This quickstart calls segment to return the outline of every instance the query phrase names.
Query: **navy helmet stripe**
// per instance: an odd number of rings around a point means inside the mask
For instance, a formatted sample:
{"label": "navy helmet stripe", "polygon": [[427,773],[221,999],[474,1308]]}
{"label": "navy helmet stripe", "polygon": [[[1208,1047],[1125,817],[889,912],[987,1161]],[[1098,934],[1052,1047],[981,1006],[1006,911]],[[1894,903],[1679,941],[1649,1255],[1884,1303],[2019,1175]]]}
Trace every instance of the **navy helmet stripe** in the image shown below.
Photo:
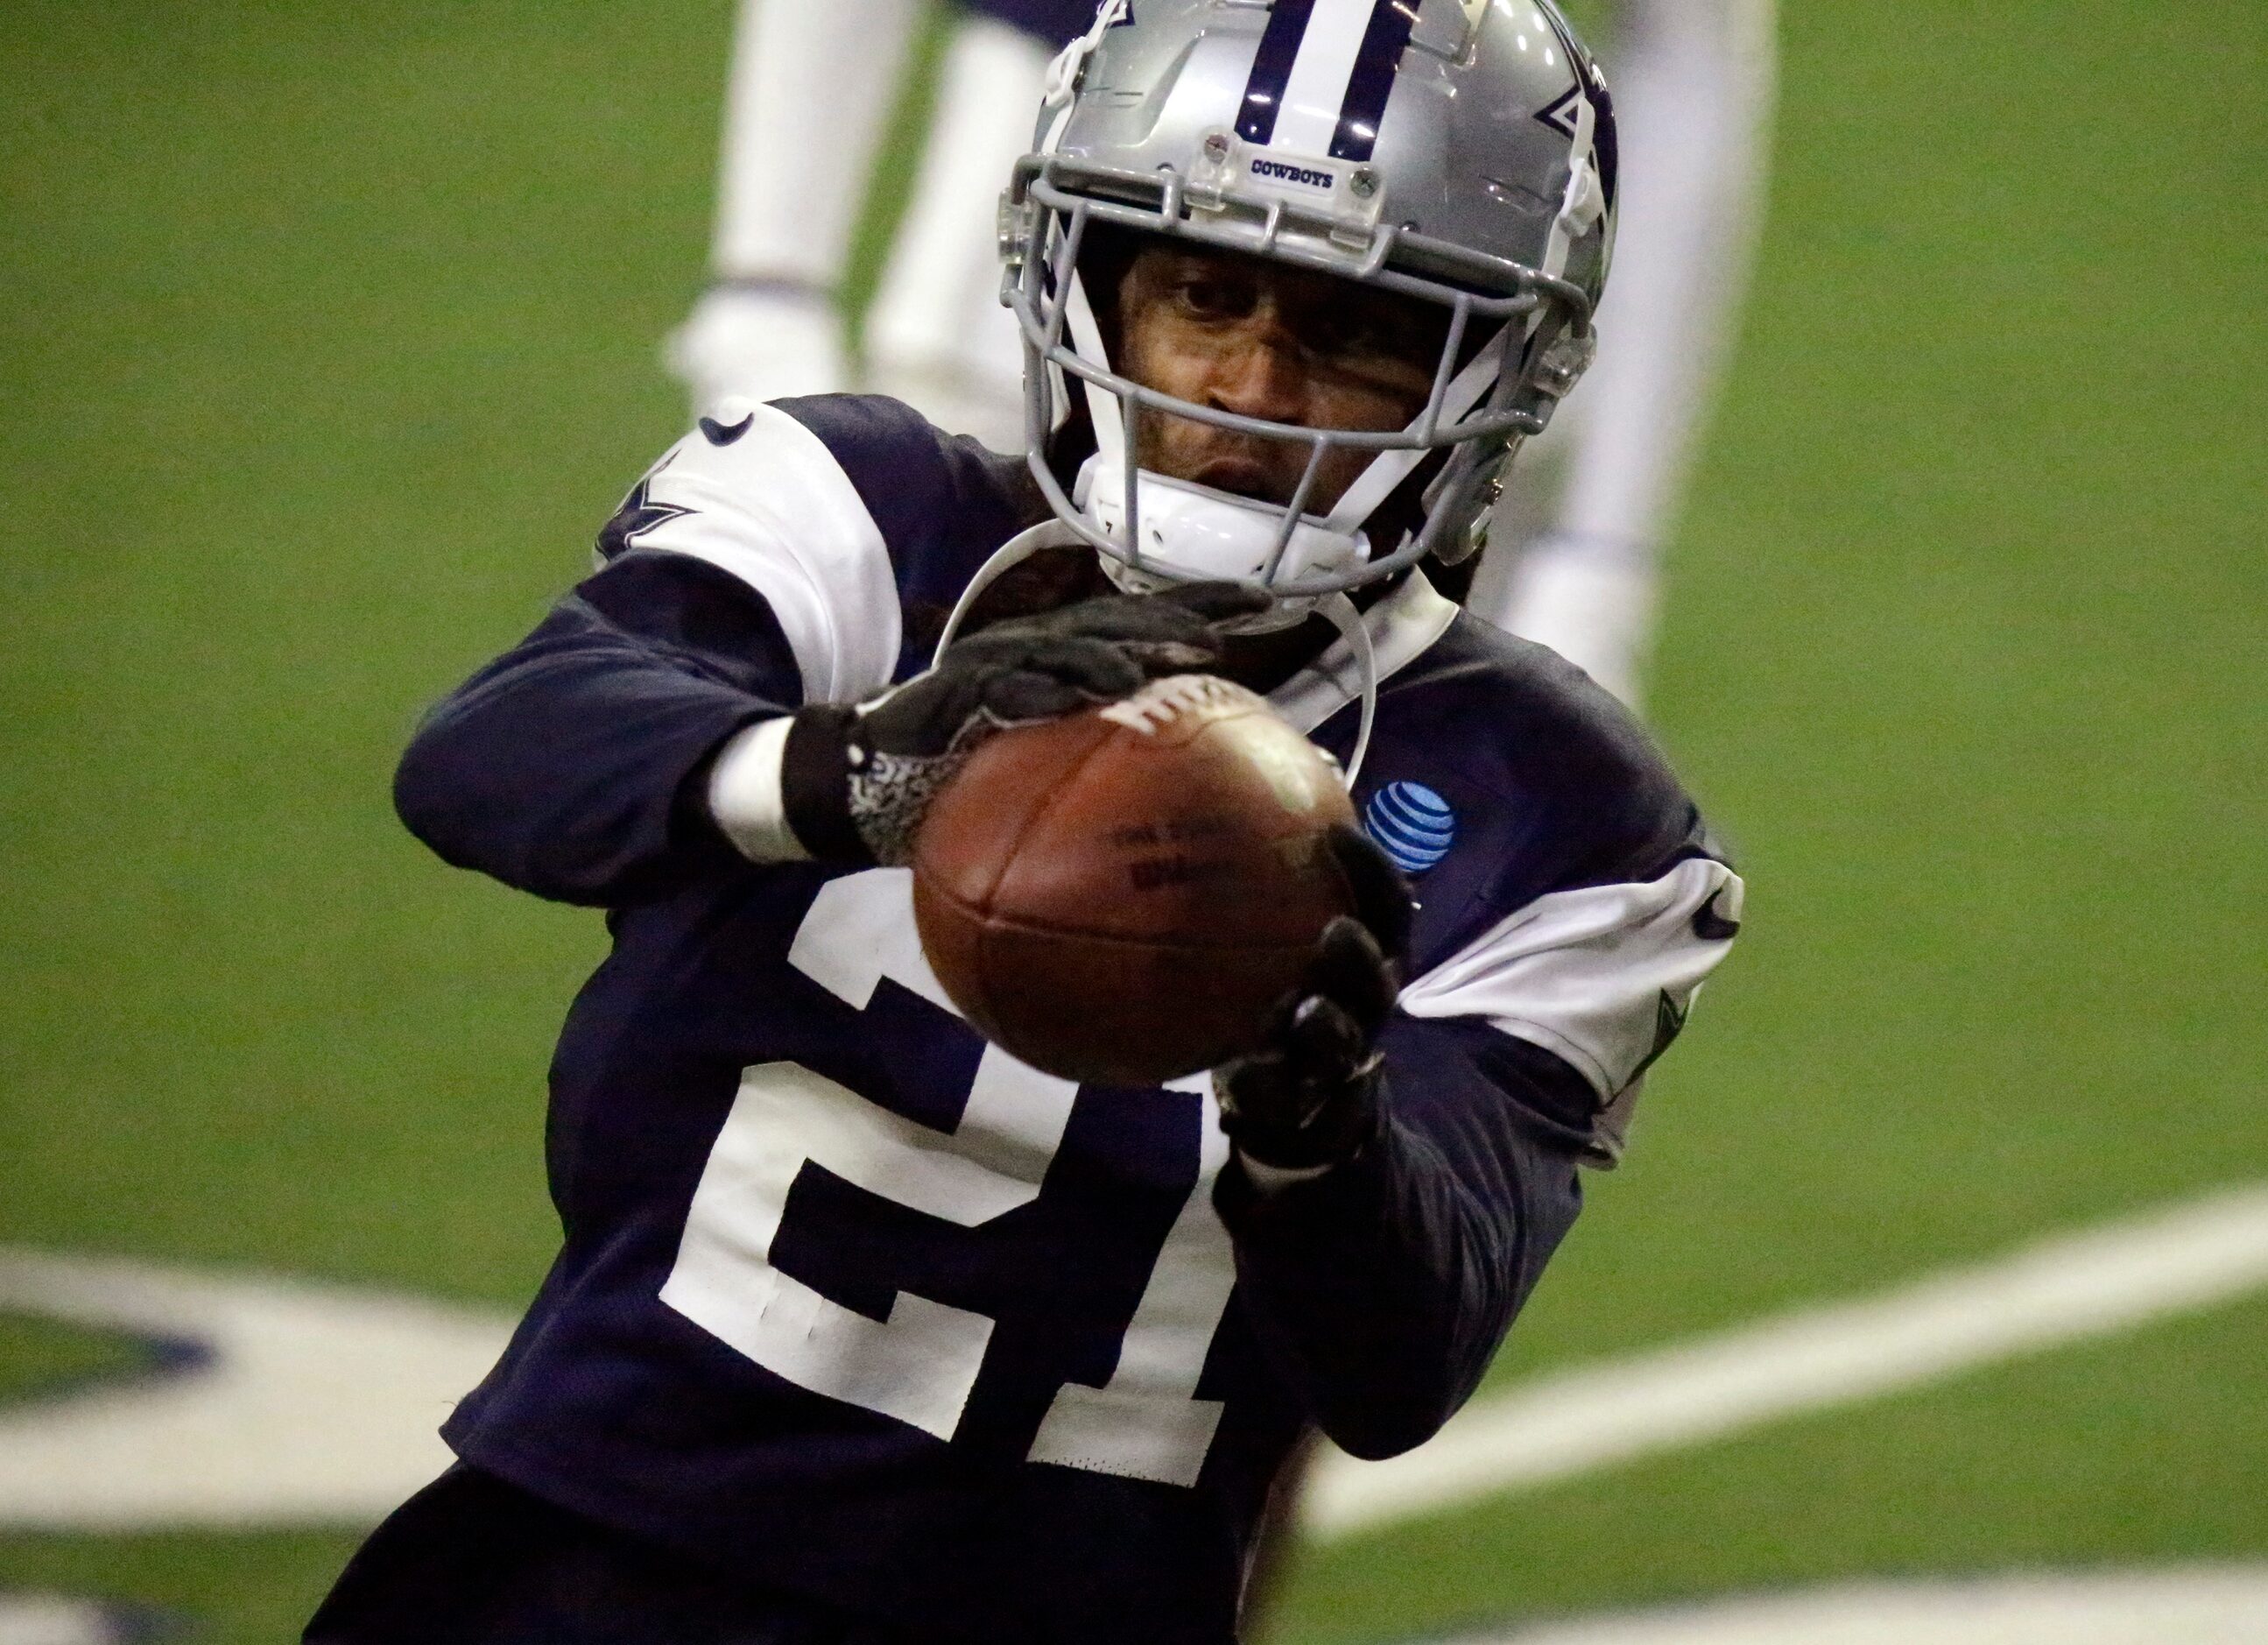
{"label": "navy helmet stripe", "polygon": [[1272,139],[1286,88],[1312,14],[1314,0],[1276,0],[1256,50],[1236,127],[1239,136],[1249,143],[1266,146]]}
{"label": "navy helmet stripe", "polygon": [[1333,159],[1363,163],[1371,158],[1401,57],[1408,47],[1416,18],[1418,0],[1377,0],[1364,34],[1329,152]]}

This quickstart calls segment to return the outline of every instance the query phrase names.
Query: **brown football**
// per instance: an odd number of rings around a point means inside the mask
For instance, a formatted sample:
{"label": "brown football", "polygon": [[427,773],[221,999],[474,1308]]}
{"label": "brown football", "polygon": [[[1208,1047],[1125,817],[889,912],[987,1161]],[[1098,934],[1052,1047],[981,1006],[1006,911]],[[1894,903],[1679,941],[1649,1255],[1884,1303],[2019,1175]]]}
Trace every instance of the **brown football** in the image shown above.
{"label": "brown football", "polygon": [[914,906],[922,944],[939,983],[972,1025],[1016,1058],[1057,1076],[1093,1083],[1151,1086],[1218,1065],[1257,1045],[1272,1007],[1294,986],[1329,921],[1354,911],[1351,892],[1325,840],[1331,825],[1354,821],[1337,767],[1253,691],[1212,676],[1182,675],[1159,681],[1124,702],[997,734],[982,745],[932,802],[915,845]]}

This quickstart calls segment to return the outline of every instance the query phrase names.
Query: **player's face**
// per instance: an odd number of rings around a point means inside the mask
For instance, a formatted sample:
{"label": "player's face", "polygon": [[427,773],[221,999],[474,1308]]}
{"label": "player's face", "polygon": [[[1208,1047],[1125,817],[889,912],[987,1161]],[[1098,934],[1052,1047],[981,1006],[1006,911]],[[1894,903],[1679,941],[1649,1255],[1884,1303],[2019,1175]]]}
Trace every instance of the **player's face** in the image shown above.
{"label": "player's face", "polygon": [[[1152,244],[1138,253],[1119,284],[1118,304],[1124,373],[1141,385],[1198,404],[1305,428],[1380,432],[1405,428],[1425,405],[1447,329],[1447,316],[1433,306],[1317,273],[1219,250]],[[1138,466],[1158,474],[1279,504],[1292,500],[1309,457],[1306,443],[1262,439],[1183,418],[1144,412],[1138,417],[1135,448]],[[1310,513],[1326,512],[1375,457],[1371,451],[1336,451],[1327,459],[1306,506]]]}

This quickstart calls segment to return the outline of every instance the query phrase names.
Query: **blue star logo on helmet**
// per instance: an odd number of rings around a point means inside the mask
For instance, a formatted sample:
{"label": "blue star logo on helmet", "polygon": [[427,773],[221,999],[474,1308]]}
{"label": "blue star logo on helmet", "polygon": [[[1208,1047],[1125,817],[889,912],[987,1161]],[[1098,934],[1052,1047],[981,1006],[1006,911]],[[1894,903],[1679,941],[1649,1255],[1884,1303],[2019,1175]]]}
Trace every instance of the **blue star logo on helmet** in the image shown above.
{"label": "blue star logo on helmet", "polygon": [[1457,824],[1454,812],[1440,793],[1418,783],[1398,780],[1376,792],[1366,809],[1366,830],[1403,874],[1414,876],[1430,870],[1445,859],[1455,841]]}
{"label": "blue star logo on helmet", "polygon": [[1570,142],[1577,138],[1579,129],[1575,106],[1583,94],[1580,85],[1570,88],[1549,106],[1535,114],[1535,119]]}

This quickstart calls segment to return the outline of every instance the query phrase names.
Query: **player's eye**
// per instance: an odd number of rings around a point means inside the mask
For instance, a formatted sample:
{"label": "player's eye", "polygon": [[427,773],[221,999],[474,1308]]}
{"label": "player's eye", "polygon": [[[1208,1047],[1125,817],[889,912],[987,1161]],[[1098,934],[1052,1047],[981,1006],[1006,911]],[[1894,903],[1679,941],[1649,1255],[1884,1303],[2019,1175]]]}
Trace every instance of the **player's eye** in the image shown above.
{"label": "player's eye", "polygon": [[1300,334],[1304,345],[1320,359],[1357,368],[1403,363],[1430,368],[1445,340],[1446,318],[1417,306],[1387,302],[1367,296],[1362,299],[1313,309],[1301,317]]}
{"label": "player's eye", "polygon": [[1214,272],[1190,272],[1175,282],[1174,295],[1178,306],[1189,316],[1207,321],[1239,319],[1250,313],[1259,299],[1256,283]]}

